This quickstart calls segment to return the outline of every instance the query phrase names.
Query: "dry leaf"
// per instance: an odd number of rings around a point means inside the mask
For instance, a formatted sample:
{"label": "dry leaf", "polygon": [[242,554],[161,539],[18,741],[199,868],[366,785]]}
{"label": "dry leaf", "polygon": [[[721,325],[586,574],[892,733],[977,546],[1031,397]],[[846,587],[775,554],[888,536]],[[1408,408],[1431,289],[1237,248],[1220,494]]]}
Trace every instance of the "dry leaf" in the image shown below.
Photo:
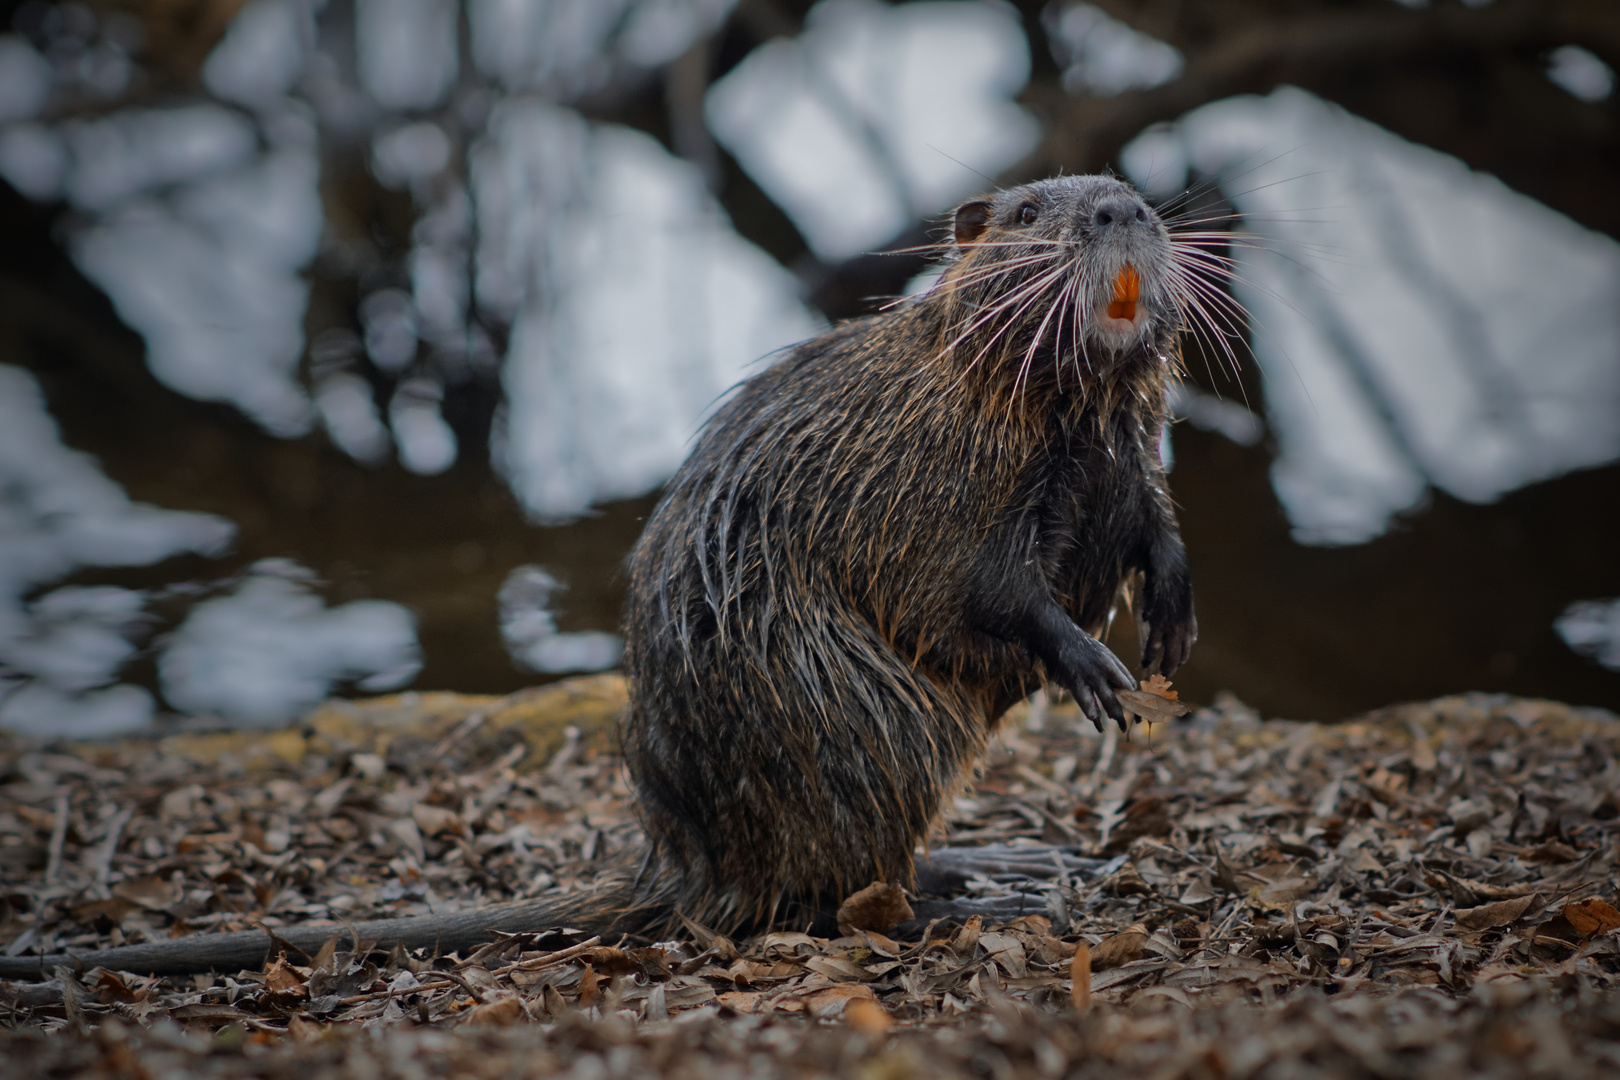
{"label": "dry leaf", "polygon": [[731,991],[717,995],[715,1000],[720,1004],[741,1013],[748,1014],[758,1012],[761,1006],[766,999],[766,995],[760,992],[738,991]]}
{"label": "dry leaf", "polygon": [[1192,711],[1188,706],[1175,699],[1173,695],[1167,696],[1143,690],[1117,690],[1116,695],[1129,712],[1150,723],[1166,722],[1186,715]]}
{"label": "dry leaf", "polygon": [[294,1016],[288,1022],[287,1030],[289,1037],[298,1042],[310,1043],[319,1041],[324,1036],[325,1028],[320,1024],[300,1016]]}
{"label": "dry leaf", "polygon": [[602,946],[590,949],[580,955],[579,959],[601,974],[607,976],[628,974],[641,970],[641,966],[636,957],[620,949]]}
{"label": "dry leaf", "polygon": [[1091,968],[1095,971],[1104,971],[1141,958],[1146,950],[1149,933],[1145,925],[1138,923],[1105,939],[1091,950]]}
{"label": "dry leaf", "polygon": [[960,957],[970,957],[977,945],[982,932],[984,921],[982,916],[974,915],[959,929],[950,942],[951,947]]}
{"label": "dry leaf", "polygon": [[1578,933],[1588,936],[1607,933],[1620,927],[1620,911],[1601,899],[1594,898],[1566,904],[1562,910],[1563,916]]}
{"label": "dry leaf", "polygon": [[169,878],[150,875],[123,881],[111,888],[114,896],[153,910],[162,911],[179,901],[182,892]]}
{"label": "dry leaf", "polygon": [[812,956],[805,959],[804,966],[837,982],[867,981],[873,978],[872,972],[846,959],[835,957]]}
{"label": "dry leaf", "polygon": [[1539,900],[1535,894],[1498,901],[1455,912],[1457,924],[1468,929],[1479,931],[1509,925],[1523,916]]}
{"label": "dry leaf", "polygon": [[587,964],[579,983],[579,1001],[581,1005],[588,1006],[595,1003],[600,994],[600,985],[605,979]]}
{"label": "dry leaf", "polygon": [[1027,973],[1027,954],[1022,942],[1015,934],[999,932],[990,932],[980,935],[979,943],[989,957],[997,962],[1010,978],[1023,978]]}
{"label": "dry leaf", "polygon": [[842,1015],[847,1006],[858,999],[877,1003],[872,989],[862,983],[842,983],[814,991],[798,999],[806,1011],[817,1018],[828,1019]]}
{"label": "dry leaf", "polygon": [[875,882],[846,898],[837,911],[837,923],[842,934],[851,935],[859,929],[886,933],[901,923],[913,918],[914,913],[899,885],[886,882]]}
{"label": "dry leaf", "polygon": [[127,915],[140,908],[136,902],[122,897],[115,897],[74,906],[70,910],[74,918],[84,922],[91,923],[103,918],[114,924],[121,922]]}
{"label": "dry leaf", "polygon": [[848,1002],[844,1010],[844,1019],[850,1028],[866,1035],[876,1036],[884,1034],[891,1027],[892,1021],[888,1013],[877,1000],[857,999]]}
{"label": "dry leaf", "polygon": [[1140,687],[1143,692],[1174,701],[1179,698],[1179,693],[1173,690],[1171,680],[1159,673],[1153,673],[1148,680],[1140,682]]}
{"label": "dry leaf", "polygon": [[1071,999],[1076,1011],[1083,1013],[1089,1010],[1091,1001],[1092,954],[1090,944],[1082,940],[1077,947],[1070,965],[1071,991]]}
{"label": "dry leaf", "polygon": [[525,1017],[521,1001],[514,996],[483,1004],[477,1005],[463,1014],[464,1018],[463,1023],[469,1026],[508,1026]]}
{"label": "dry leaf", "polygon": [[284,952],[264,970],[264,984],[267,991],[287,997],[304,998],[309,997],[306,978],[287,962]]}

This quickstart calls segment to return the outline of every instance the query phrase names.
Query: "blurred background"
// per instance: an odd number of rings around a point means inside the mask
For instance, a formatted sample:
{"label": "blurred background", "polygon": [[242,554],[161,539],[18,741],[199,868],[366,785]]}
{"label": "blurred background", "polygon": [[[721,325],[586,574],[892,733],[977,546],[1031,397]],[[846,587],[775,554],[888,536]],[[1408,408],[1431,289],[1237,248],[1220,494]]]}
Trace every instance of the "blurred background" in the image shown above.
{"label": "blurred background", "polygon": [[[329,694],[416,688],[494,693],[616,663],[625,553],[707,409],[777,349],[929,282],[926,257],[883,252],[936,240],[943,211],[992,185],[1113,168],[1152,197],[1236,228],[1234,297],[1250,315],[1187,345],[1189,377],[1163,445],[1194,566],[1202,639],[1176,684],[1195,702],[1227,690],[1269,715],[1329,720],[1398,700],[1488,690],[1620,707],[1620,96],[1620,7],[1608,0],[1125,0],[1039,2],[822,0],[8,0],[0,3],[0,727],[31,734],[96,736],[174,720],[279,724]],[[1109,642],[1130,659],[1136,644],[1126,626]]]}

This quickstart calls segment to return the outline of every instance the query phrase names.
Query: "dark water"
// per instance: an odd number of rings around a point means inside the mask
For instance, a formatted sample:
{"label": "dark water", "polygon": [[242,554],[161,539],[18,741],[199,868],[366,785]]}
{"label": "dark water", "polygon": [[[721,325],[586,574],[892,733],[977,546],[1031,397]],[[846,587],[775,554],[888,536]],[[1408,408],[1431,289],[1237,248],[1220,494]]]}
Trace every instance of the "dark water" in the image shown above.
{"label": "dark water", "polygon": [[[1269,454],[1184,426],[1175,435],[1177,462],[1172,481],[1193,563],[1202,637],[1177,685],[1195,702],[1226,688],[1270,714],[1329,719],[1395,701],[1466,690],[1496,690],[1620,708],[1620,676],[1572,654],[1552,630],[1552,621],[1571,600],[1620,594],[1620,560],[1615,559],[1615,507],[1620,505],[1620,467],[1575,474],[1514,493],[1494,506],[1471,506],[1443,496],[1374,543],[1337,550],[1295,545],[1268,481]],[[132,356],[115,386],[74,371],[44,370],[47,392],[70,444],[98,454],[110,474],[144,502],[223,514],[240,524],[238,550],[223,563],[195,559],[139,571],[97,571],[79,580],[158,585],[187,574],[208,579],[267,555],[290,556],[316,569],[332,602],[381,596],[415,611],[427,663],[416,687],[502,693],[541,680],[512,666],[498,636],[494,596],[509,570],[525,562],[545,565],[570,584],[558,619],[563,630],[615,628],[624,588],[621,567],[652,498],[612,504],[590,519],[558,529],[530,527],[501,483],[480,465],[466,465],[427,480],[396,469],[365,470],[314,438],[286,443],[265,437],[225,409],[203,409],[151,383]],[[1128,660],[1136,647],[1126,619],[1111,642]]]}

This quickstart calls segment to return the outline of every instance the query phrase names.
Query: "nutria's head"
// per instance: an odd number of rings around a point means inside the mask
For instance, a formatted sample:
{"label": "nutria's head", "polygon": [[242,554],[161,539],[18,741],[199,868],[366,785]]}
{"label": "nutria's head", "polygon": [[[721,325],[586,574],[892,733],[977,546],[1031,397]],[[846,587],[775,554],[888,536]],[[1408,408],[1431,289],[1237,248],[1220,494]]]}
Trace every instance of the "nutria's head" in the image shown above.
{"label": "nutria's head", "polygon": [[1071,364],[1096,373],[1138,356],[1157,359],[1168,351],[1175,331],[1182,326],[1188,267],[1178,263],[1177,245],[1158,215],[1128,184],[1109,176],[1068,176],[1017,187],[963,204],[955,213],[953,258],[935,291],[953,306],[951,349],[965,351],[975,364],[994,356],[993,363],[1019,362],[1021,376],[1035,369],[1061,370]]}

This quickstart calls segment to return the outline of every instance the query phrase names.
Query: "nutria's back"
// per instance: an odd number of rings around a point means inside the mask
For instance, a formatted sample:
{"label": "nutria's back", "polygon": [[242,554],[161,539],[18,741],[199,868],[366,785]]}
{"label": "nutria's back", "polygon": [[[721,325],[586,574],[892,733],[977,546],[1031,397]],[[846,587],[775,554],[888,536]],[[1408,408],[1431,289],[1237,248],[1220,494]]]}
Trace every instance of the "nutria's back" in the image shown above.
{"label": "nutria's back", "polygon": [[941,283],[926,295],[808,341],[743,386],[714,416],[652,516],[632,556],[626,658],[632,693],[624,749],[663,881],[678,881],[677,903],[713,923],[733,926],[838,898],[875,880],[910,881],[913,853],[981,753],[998,717],[1046,678],[1075,692],[1090,715],[1120,715],[1112,690],[1134,685],[1123,665],[1079,628],[1099,629],[1128,575],[1146,574],[1140,612],[1163,671],[1181,663],[1195,633],[1185,559],[1156,452],[1167,382],[1176,372],[1177,253],[1161,222],[1126,185],[1105,177],[1071,177],[1015,189],[957,210],[955,251]]}

